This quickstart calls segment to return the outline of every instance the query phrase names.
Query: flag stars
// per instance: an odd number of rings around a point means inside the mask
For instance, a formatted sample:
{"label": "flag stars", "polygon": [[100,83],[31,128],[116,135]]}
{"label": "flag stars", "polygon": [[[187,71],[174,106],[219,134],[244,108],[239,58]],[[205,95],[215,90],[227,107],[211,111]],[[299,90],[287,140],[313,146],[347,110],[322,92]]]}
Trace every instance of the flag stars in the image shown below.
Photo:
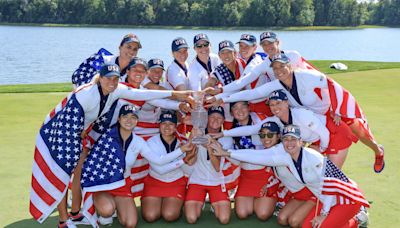
{"label": "flag stars", "polygon": [[58,153],[57,157],[59,160],[63,159],[63,155],[59,153]]}

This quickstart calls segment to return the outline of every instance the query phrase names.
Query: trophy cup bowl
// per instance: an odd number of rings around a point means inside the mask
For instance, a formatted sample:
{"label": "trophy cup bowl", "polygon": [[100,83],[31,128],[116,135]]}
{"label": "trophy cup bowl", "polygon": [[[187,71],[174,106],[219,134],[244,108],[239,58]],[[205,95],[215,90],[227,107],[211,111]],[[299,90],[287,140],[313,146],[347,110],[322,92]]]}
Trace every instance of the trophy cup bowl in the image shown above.
{"label": "trophy cup bowl", "polygon": [[195,128],[196,133],[192,140],[193,145],[194,144],[204,144],[208,143],[208,139],[205,135],[205,130],[207,126],[208,116],[208,112],[204,109],[203,105],[204,99],[204,93],[200,91],[196,91],[193,93],[193,97],[195,102],[195,106],[191,114],[192,122],[194,130]]}

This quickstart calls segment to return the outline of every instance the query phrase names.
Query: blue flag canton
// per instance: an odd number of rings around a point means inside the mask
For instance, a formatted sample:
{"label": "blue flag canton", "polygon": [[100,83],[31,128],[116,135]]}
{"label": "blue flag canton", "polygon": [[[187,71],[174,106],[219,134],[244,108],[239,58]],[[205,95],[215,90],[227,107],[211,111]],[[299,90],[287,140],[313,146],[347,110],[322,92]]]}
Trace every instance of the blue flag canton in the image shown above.
{"label": "blue flag canton", "polygon": [[239,139],[239,145],[236,144],[234,145],[235,149],[255,149],[255,145],[252,143],[251,136],[241,136]]}
{"label": "blue flag canton", "polygon": [[124,179],[125,163],[125,155],[120,144],[120,140],[117,126],[112,128],[108,128],[104,134],[100,138],[96,143],[88,156],[85,161],[83,166],[82,173],[81,181],[82,187],[89,187],[113,183]]}
{"label": "blue flag canton", "polygon": [[89,83],[97,72],[99,71],[101,67],[104,63],[104,59],[103,56],[109,56],[113,54],[103,48],[101,48],[98,52],[94,54],[81,63],[78,69],[76,69],[72,76],[72,83],[77,87],[84,84]]}
{"label": "blue flag canton", "polygon": [[82,148],[81,132],[83,131],[84,125],[84,112],[82,107],[81,107],[74,94],[68,101],[65,107],[60,111],[47,123],[41,127],[40,132],[41,136],[45,143],[53,159],[66,173],[71,174],[79,159]]}
{"label": "blue flag canton", "polygon": [[219,74],[222,78],[224,86],[229,84],[235,80],[235,78],[231,71],[223,64],[220,64],[220,65],[216,67],[215,71],[219,73]]}
{"label": "blue flag canton", "polygon": [[113,118],[117,104],[118,104],[118,100],[117,100],[111,105],[110,109],[96,120],[93,125],[92,130],[100,134],[102,134],[106,132],[106,130],[112,127],[111,124],[112,124],[111,122]]}
{"label": "blue flag canton", "polygon": [[332,162],[328,159],[327,160],[325,170],[325,177],[330,178],[335,178],[341,180],[341,181],[349,183],[350,182],[349,180],[341,170]]}

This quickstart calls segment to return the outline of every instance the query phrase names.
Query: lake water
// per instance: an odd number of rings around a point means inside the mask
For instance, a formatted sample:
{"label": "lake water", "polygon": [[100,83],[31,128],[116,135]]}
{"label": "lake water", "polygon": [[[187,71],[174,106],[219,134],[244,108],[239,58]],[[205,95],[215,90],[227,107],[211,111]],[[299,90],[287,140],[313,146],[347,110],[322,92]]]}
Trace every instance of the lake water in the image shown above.
{"label": "lake water", "polygon": [[[167,66],[172,60],[170,49],[171,42],[175,37],[183,36],[191,46],[194,35],[203,32],[208,35],[213,45],[213,51],[217,52],[218,42],[226,39],[236,42],[242,33],[252,33],[258,38],[263,31],[245,31],[187,30],[158,29],[108,28],[71,28],[15,26],[0,26],[0,84],[48,83],[53,82],[70,82],[72,74],[82,61],[102,47],[118,55],[118,46],[123,36],[128,33],[134,33],[138,35],[144,48],[139,51],[139,56],[147,59],[155,57],[162,58]],[[313,60],[317,59],[326,60],[348,60],[385,61],[400,62],[400,28],[370,28],[372,29],[319,31],[277,31],[283,50],[298,50],[306,59]],[[195,56],[192,48],[188,59],[190,60]]]}

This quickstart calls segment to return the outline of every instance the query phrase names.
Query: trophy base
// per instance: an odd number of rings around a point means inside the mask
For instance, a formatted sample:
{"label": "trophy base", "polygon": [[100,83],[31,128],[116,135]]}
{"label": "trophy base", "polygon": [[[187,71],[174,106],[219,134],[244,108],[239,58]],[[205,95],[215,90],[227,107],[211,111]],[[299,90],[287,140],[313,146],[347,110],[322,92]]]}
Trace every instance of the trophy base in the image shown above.
{"label": "trophy base", "polygon": [[208,143],[208,138],[204,136],[196,136],[198,137],[194,137],[192,140],[192,143],[197,145],[206,144]]}

